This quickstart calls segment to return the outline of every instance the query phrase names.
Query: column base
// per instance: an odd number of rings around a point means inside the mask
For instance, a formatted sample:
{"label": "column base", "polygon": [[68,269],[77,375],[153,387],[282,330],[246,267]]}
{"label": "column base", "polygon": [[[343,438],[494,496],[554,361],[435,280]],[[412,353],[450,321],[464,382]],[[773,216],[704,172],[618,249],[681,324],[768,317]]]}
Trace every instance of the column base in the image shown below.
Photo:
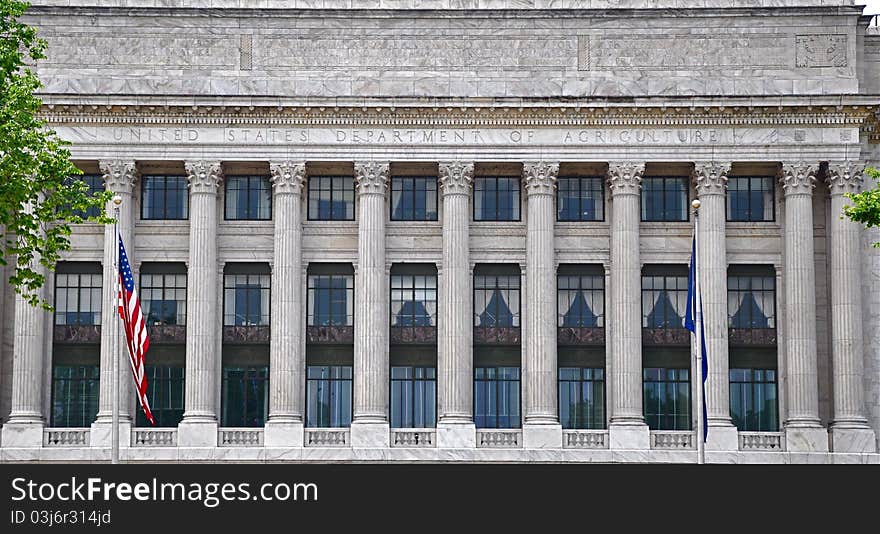
{"label": "column base", "polygon": [[440,423],[436,424],[437,448],[476,448],[476,430],[474,422],[466,423]]}
{"label": "column base", "polygon": [[873,453],[877,452],[877,446],[875,433],[872,429],[867,427],[863,428],[843,427],[832,425],[829,432],[829,439],[832,452],[857,453]]}
{"label": "column base", "polygon": [[177,438],[179,447],[218,447],[218,423],[215,421],[189,421],[183,420],[178,427],[178,434]]}
{"label": "column base", "polygon": [[650,450],[650,430],[646,423],[611,423],[609,426],[609,449],[614,450],[628,449],[631,450]]}
{"label": "column base", "polygon": [[388,423],[366,422],[361,422],[353,421],[350,428],[351,446],[355,448],[388,448],[390,445],[390,427]]}
{"label": "column base", "polygon": [[[90,429],[90,447],[112,447],[112,421],[101,421],[92,422]],[[129,447],[131,443],[131,436],[132,422],[129,420],[119,422],[119,447]]]}
{"label": "column base", "polygon": [[522,429],[523,441],[523,447],[526,449],[558,449],[562,448],[563,433],[561,424],[524,424]]}
{"label": "column base", "polygon": [[707,438],[705,445],[705,450],[710,451],[737,451],[739,447],[738,429],[733,424],[726,424],[717,426],[713,426],[710,421]]}
{"label": "column base", "polygon": [[14,422],[6,422],[2,428],[2,446],[5,448],[16,448],[20,447],[25,448],[42,447],[43,443],[44,425],[42,422],[24,422],[20,423]]}
{"label": "column base", "polygon": [[264,432],[264,445],[268,447],[291,447],[296,448],[303,447],[304,439],[304,424],[301,422],[273,422],[271,419],[265,423]]}
{"label": "column base", "polygon": [[791,452],[828,452],[829,446],[828,432],[825,428],[818,426],[813,427],[801,426],[789,426],[784,429],[786,451]]}

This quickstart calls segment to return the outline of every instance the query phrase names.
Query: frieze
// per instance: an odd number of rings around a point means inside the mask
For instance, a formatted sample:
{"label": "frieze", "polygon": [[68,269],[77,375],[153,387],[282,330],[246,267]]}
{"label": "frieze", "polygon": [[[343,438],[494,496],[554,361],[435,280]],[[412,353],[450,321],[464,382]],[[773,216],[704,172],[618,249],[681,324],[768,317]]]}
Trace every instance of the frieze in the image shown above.
{"label": "frieze", "polygon": [[101,333],[101,325],[55,325],[53,332],[53,340],[57,343],[100,343]]}
{"label": "frieze", "polygon": [[600,346],[605,344],[605,329],[593,327],[559,327],[557,333],[558,345],[569,346]]}

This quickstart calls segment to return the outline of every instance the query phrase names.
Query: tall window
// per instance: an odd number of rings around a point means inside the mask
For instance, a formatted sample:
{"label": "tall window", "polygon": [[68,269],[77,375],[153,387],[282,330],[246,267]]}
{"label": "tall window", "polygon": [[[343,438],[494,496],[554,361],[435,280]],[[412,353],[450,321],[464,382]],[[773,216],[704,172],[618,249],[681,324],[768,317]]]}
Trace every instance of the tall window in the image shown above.
{"label": "tall window", "polygon": [[604,368],[559,367],[558,376],[559,413],[562,426],[566,429],[602,429],[605,425],[605,417]]}
{"label": "tall window", "polygon": [[391,428],[429,428],[436,426],[436,369],[432,367],[392,366],[391,370]]}
{"label": "tall window", "polygon": [[271,192],[268,178],[264,176],[227,176],[225,180],[226,184],[225,203],[225,218],[229,220],[271,220]]}
{"label": "tall window", "polygon": [[142,177],[142,219],[188,219],[188,202],[187,177],[180,176],[148,175]]}
{"label": "tall window", "polygon": [[436,326],[437,292],[437,280],[435,275],[416,275],[403,274],[391,276],[391,326]]}
{"label": "tall window", "polygon": [[[184,411],[185,385],[185,368],[178,366],[146,366],[145,371],[147,378],[147,399],[157,427],[176,427],[182,419]],[[150,426],[142,410],[138,408],[136,419],[137,426],[145,427]]]}
{"label": "tall window", "polygon": [[596,275],[586,275],[560,274],[557,279],[558,327],[604,327],[604,277]]}
{"label": "tall window", "polygon": [[642,300],[643,328],[685,328],[683,323],[687,302],[687,274],[686,270],[680,275],[675,269],[669,270],[665,274],[653,269],[647,269],[642,278]]}
{"label": "tall window", "polygon": [[490,274],[474,274],[474,327],[520,327],[520,275]]}
{"label": "tall window", "polygon": [[474,392],[475,398],[475,423],[477,428],[520,428],[520,367],[476,367],[475,372]]}
{"label": "tall window", "polygon": [[89,427],[97,415],[98,407],[100,374],[98,365],[54,365],[53,370],[51,427]]}
{"label": "tall window", "polygon": [[747,275],[728,275],[728,311],[730,328],[775,328],[775,276]]}
{"label": "tall window", "polygon": [[307,369],[307,392],[306,427],[350,427],[352,414],[352,367],[348,365],[324,366],[309,365]]}
{"label": "tall window", "polygon": [[[87,195],[94,197],[96,195],[105,191],[103,176],[99,174],[82,174],[84,175],[73,176],[69,177],[65,182],[79,181],[83,182],[88,186]],[[96,217],[100,215],[102,210],[98,207],[90,207],[85,210],[76,210],[73,212],[83,218]]]}
{"label": "tall window", "polygon": [[730,382],[730,412],[734,423],[739,431],[779,431],[777,388],[777,374],[775,369],[739,369],[731,368],[729,372]]}
{"label": "tall window", "polygon": [[264,426],[268,411],[268,391],[269,372],[267,366],[243,366],[239,367],[224,367],[223,372],[222,397],[222,426],[233,427],[259,427]]}
{"label": "tall window", "polygon": [[600,221],[604,219],[603,180],[598,177],[559,177],[557,185],[557,221]]}
{"label": "tall window", "polygon": [[391,181],[392,188],[391,195],[392,210],[391,215],[391,220],[420,221],[434,221],[438,220],[437,207],[437,177],[416,177],[394,176]]}
{"label": "tall window", "polygon": [[520,183],[518,177],[474,177],[474,221],[520,221]]}
{"label": "tall window", "polygon": [[648,425],[651,430],[691,430],[690,386],[689,368],[643,368],[644,414]]}
{"label": "tall window", "polygon": [[[141,303],[148,325],[186,325],[186,294],[187,280],[184,266],[161,265],[149,266],[145,265],[140,276],[140,289]],[[158,272],[164,270],[170,272]]]}
{"label": "tall window", "polygon": [[308,212],[308,220],[354,220],[354,181],[352,176],[310,176],[308,182],[309,205]]}
{"label": "tall window", "polygon": [[224,326],[256,326],[269,324],[270,296],[270,274],[258,274],[226,273],[224,277]]}
{"label": "tall window", "polygon": [[727,205],[727,221],[773,221],[775,217],[775,207],[774,200],[775,182],[772,177],[729,177],[728,182]]}
{"label": "tall window", "polygon": [[308,276],[308,326],[349,326],[353,325],[354,278],[349,274],[314,274]]}
{"label": "tall window", "polygon": [[102,277],[99,264],[90,264],[60,263],[55,278],[55,325],[96,325],[101,324],[102,293]]}
{"label": "tall window", "polygon": [[644,177],[642,185],[642,221],[688,221],[687,207],[688,203],[688,190],[687,179],[683,177]]}

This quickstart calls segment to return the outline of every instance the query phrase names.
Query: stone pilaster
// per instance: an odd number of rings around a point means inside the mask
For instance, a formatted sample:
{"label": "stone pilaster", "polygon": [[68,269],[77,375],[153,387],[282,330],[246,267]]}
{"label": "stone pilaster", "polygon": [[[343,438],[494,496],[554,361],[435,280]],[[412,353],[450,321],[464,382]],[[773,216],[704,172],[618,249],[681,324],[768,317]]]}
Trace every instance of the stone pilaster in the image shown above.
{"label": "stone pilaster", "polygon": [[303,446],[303,405],[305,394],[304,280],[302,274],[302,194],[305,178],[305,161],[270,163],[271,180],[273,188],[274,248],[272,275],[272,287],[278,289],[273,292],[271,301],[270,372],[269,416],[265,428],[264,443],[268,446]]}
{"label": "stone pilaster", "polygon": [[[117,357],[120,371],[119,387],[120,409],[119,415],[120,429],[120,444],[127,443],[133,419],[129,401],[134,395],[133,381],[130,377],[127,348],[119,316],[115,305],[118,275],[113,264],[118,248],[113,225],[105,225],[104,236],[102,291],[103,296],[101,330],[99,408],[96,419],[91,428],[90,445],[107,447],[111,445],[113,397],[113,359]],[[139,178],[135,161],[114,160],[99,162],[106,190],[121,197],[117,227],[131,261],[137,260],[131,256],[134,250],[133,234],[134,220],[134,191]],[[106,208],[107,216],[114,217],[116,205],[108,201]],[[117,336],[114,344],[114,332]]]}
{"label": "stone pilaster", "polygon": [[800,162],[782,165],[780,178],[785,196],[784,263],[786,340],[785,349],[787,372],[787,417],[784,424],[787,448],[792,451],[828,451],[827,432],[821,425],[818,413],[818,386],[816,332],[815,272],[812,197],[818,165]]}
{"label": "stone pilaster", "polygon": [[850,203],[845,194],[859,192],[863,179],[864,164],[853,162],[830,162],[826,176],[831,198],[831,212],[829,233],[831,268],[832,367],[833,371],[834,414],[830,429],[830,443],[834,452],[876,452],[876,440],[874,432],[869,425],[865,413],[862,316],[860,283],[861,277],[860,253],[861,249],[861,226],[843,215],[843,207]]}
{"label": "stone pilaster", "polygon": [[611,162],[608,171],[612,201],[611,236],[611,274],[610,323],[614,325],[614,336],[610,338],[612,361],[612,389],[611,416],[609,428],[609,440],[611,449],[650,449],[650,432],[644,420],[642,402],[641,267],[639,251],[640,194],[644,164],[628,162]]}
{"label": "stone pilaster", "polygon": [[562,428],[558,419],[557,380],[556,295],[552,288],[556,288],[554,227],[555,221],[554,200],[559,164],[555,162],[525,162],[523,166],[523,180],[527,197],[526,272],[529,280],[526,286],[525,347],[523,363],[524,395],[523,443],[526,448],[560,448],[562,441]]}
{"label": "stone pilaster", "polygon": [[222,180],[221,162],[187,161],[185,166],[188,177],[190,193],[190,230],[187,286],[187,328],[186,333],[185,412],[179,427],[178,441],[180,446],[217,446],[217,434],[216,395],[220,354],[217,350],[217,340],[221,333],[219,329],[219,312],[217,242],[217,228],[218,216],[217,193]]}
{"label": "stone pilaster", "polygon": [[387,162],[371,162],[355,162],[355,176],[357,187],[358,209],[358,259],[355,282],[353,414],[351,433],[353,447],[389,447],[388,401],[389,381],[389,298],[385,251],[386,194],[388,188],[389,166]]}
{"label": "stone pilaster", "polygon": [[[698,256],[703,314],[708,370],[705,398],[709,430],[706,445],[707,450],[727,450],[734,451],[738,449],[738,437],[729,412],[729,362],[727,294],[726,228],[726,204],[727,176],[730,170],[730,163],[712,163],[695,163],[694,178],[697,195],[701,203],[699,211],[699,248]],[[699,374],[697,370],[695,383],[699,384]]]}
{"label": "stone pilaster", "polygon": [[439,163],[439,178],[443,205],[442,216],[442,285],[439,292],[438,317],[438,413],[437,435],[439,447],[450,448],[474,447],[476,437],[473,416],[473,328],[472,275],[469,253],[470,194],[472,190],[474,163],[453,161]]}

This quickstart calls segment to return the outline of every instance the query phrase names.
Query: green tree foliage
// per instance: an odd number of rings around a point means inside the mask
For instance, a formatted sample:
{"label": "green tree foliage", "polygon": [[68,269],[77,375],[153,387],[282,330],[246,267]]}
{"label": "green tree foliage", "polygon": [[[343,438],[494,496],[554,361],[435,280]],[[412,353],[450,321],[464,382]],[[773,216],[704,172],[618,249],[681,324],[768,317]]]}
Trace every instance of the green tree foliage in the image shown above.
{"label": "green tree foliage", "polygon": [[[32,304],[50,308],[49,304],[38,297],[37,291],[46,282],[40,264],[52,270],[62,252],[70,248],[71,224],[84,222],[83,214],[89,207],[98,207],[101,214],[110,195],[104,191],[92,197],[85,182],[70,178],[82,173],[70,162],[70,153],[65,147],[68,143],[60,139],[39,116],[42,101],[33,94],[43,86],[30,67],[45,56],[46,42],[38,37],[36,29],[19,21],[29,4],[16,0],[0,0],[0,233],[0,265],[14,265],[8,282]],[[88,220],[106,223],[111,220],[102,215]]]}
{"label": "green tree foliage", "polygon": [[[844,214],[852,220],[862,224],[867,228],[880,227],[880,170],[870,167],[865,170],[866,175],[874,179],[876,183],[875,187],[856,194],[848,194],[846,195],[852,202],[852,206],[844,206]],[[880,242],[876,242],[872,246],[880,248]]]}

